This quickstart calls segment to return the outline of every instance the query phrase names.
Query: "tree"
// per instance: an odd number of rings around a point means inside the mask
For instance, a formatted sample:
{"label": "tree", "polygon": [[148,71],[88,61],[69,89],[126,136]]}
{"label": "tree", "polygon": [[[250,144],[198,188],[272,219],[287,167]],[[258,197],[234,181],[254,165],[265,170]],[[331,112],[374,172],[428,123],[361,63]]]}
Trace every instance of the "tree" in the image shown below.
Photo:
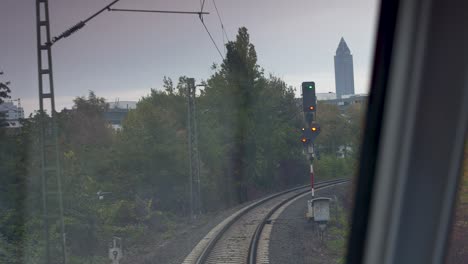
{"label": "tree", "polygon": [[166,76],[164,76],[163,81],[163,87],[167,93],[172,95],[173,93],[174,95],[174,90],[175,90],[174,88],[172,79]]}
{"label": "tree", "polygon": [[154,209],[171,211],[175,213],[184,213],[188,203],[187,195],[188,179],[187,128],[186,129],[187,114],[186,97],[183,91],[186,77],[181,77],[177,86],[177,92],[151,90],[151,94],[141,99],[138,103],[136,109],[131,111],[124,122],[122,131],[118,136],[117,153],[121,161],[119,166],[124,175],[131,175],[131,182],[126,181],[124,185],[127,191],[144,199],[152,199]]}
{"label": "tree", "polygon": [[[265,77],[263,72],[257,63],[257,55],[246,28],[240,28],[236,40],[226,45],[227,53],[226,58],[220,66],[215,65],[211,68],[216,71],[207,82],[207,86],[199,99],[200,119],[200,142],[201,154],[211,173],[209,182],[215,184],[209,187],[218,191],[226,204],[231,204],[245,201],[267,189],[280,188],[281,171],[285,173],[288,167],[293,167],[304,160],[300,144],[296,141],[298,136],[295,132],[300,125],[300,114],[294,99],[294,91],[281,80],[273,76]],[[289,179],[298,179],[290,175]]]}
{"label": "tree", "polygon": [[82,146],[97,146],[109,143],[111,130],[104,118],[104,112],[108,109],[108,105],[103,98],[96,96],[93,91],[89,91],[88,97],[77,97],[73,100],[74,104],[73,108],[70,110],[65,110],[60,113],[60,127],[62,137],[66,137],[61,140],[70,144],[75,148],[79,148]]}
{"label": "tree", "polygon": [[340,146],[344,146],[346,142],[346,119],[345,117],[338,107],[339,106],[319,102],[317,108],[317,121],[321,127],[321,134],[317,137],[316,144],[322,154],[330,154],[336,156]]}
{"label": "tree", "polygon": [[317,121],[321,126],[321,132],[316,141],[315,144],[320,153],[321,159],[317,163],[316,171],[318,176],[326,178],[333,177],[339,177],[350,176],[356,171],[361,142],[362,127],[363,123],[365,105],[357,104],[350,105],[341,110],[338,106],[319,102],[317,114]]}
{"label": "tree", "polygon": [[[10,98],[9,93],[11,93],[11,91],[8,85],[10,85],[10,82],[0,82],[0,104],[2,104],[6,98]],[[0,71],[0,75],[2,75],[5,73],[1,72]]]}
{"label": "tree", "polygon": [[[10,98],[9,93],[10,95],[11,91],[8,85],[10,85],[10,82],[0,82],[0,104],[4,103],[4,100]],[[0,128],[9,125],[4,122],[5,118],[4,113],[0,112]],[[0,75],[3,75],[3,72],[0,72]]]}
{"label": "tree", "polygon": [[349,135],[347,138],[352,151],[351,155],[358,160],[358,157],[360,150],[362,138],[364,122],[364,111],[367,105],[357,104],[353,104],[347,109],[346,113],[346,117],[348,122],[347,131],[346,133]]}

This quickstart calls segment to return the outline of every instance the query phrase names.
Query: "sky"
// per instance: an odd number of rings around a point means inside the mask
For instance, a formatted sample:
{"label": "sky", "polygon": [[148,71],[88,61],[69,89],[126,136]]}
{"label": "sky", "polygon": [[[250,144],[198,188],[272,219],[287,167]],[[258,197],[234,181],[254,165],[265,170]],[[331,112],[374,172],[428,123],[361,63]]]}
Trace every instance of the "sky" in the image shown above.
{"label": "sky", "polygon": [[[182,75],[195,78],[197,83],[210,77],[213,72],[211,68],[213,63],[221,64],[221,58],[196,15],[111,12],[105,11],[76,33],[56,43],[52,48],[56,105],[56,109],[70,108],[74,97],[87,95],[89,90],[110,101],[136,100],[150,93],[150,88],[161,89],[164,75],[170,77],[175,81]],[[234,40],[239,27],[244,26],[248,29],[251,41],[255,46],[259,64],[265,71],[281,78],[289,85],[298,89],[302,81],[315,81],[317,92],[335,92],[334,65],[333,58],[341,36],[345,39],[353,55],[354,65],[355,93],[367,93],[374,47],[375,30],[379,6],[376,0],[215,0],[229,40]],[[0,0],[0,71],[4,72],[0,81],[11,81],[12,99],[20,98],[26,115],[38,109],[38,83],[37,68],[35,0]],[[52,36],[56,36],[111,2],[110,0],[49,0],[51,27]],[[200,11],[200,0],[122,0],[113,8]],[[204,10],[211,13],[204,17],[207,26],[220,49],[224,53],[222,31],[212,0],[205,0]]]}

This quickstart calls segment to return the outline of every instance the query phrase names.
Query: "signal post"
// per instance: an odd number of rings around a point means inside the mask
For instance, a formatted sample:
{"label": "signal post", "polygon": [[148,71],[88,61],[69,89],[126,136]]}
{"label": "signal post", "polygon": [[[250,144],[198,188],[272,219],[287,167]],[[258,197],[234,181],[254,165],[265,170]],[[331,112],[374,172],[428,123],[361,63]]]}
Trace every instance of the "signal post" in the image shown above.
{"label": "signal post", "polygon": [[318,226],[318,234],[322,240],[325,228],[329,218],[329,207],[330,199],[323,197],[315,198],[315,192],[314,187],[315,175],[313,165],[316,155],[314,144],[316,138],[320,133],[321,129],[319,124],[316,121],[316,115],[317,105],[315,83],[313,82],[302,82],[303,108],[305,123],[305,127],[302,128],[302,134],[301,141],[303,144],[305,152],[310,162],[310,170],[311,192],[312,199],[307,201],[307,209],[306,218],[310,221],[314,220],[314,221]]}
{"label": "signal post", "polygon": [[315,157],[314,145],[313,144],[316,138],[320,132],[320,125],[316,121],[316,107],[317,109],[315,83],[313,82],[303,82],[302,85],[303,105],[303,109],[305,122],[305,127],[302,128],[302,134],[301,141],[304,147],[306,155],[307,155],[310,162],[310,170],[311,190],[311,194],[313,198],[315,196],[314,187],[314,182],[315,178],[313,166],[313,162]]}

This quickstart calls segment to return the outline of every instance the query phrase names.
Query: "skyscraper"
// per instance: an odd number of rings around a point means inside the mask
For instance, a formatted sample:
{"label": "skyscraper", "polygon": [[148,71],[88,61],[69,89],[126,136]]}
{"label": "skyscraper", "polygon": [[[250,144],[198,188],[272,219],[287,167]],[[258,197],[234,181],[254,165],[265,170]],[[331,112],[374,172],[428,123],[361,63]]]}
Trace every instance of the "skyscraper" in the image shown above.
{"label": "skyscraper", "polygon": [[347,45],[344,39],[342,37],[336,50],[336,54],[334,57],[335,73],[336,93],[338,98],[340,98],[344,95],[351,95],[355,93],[354,89],[353,58]]}

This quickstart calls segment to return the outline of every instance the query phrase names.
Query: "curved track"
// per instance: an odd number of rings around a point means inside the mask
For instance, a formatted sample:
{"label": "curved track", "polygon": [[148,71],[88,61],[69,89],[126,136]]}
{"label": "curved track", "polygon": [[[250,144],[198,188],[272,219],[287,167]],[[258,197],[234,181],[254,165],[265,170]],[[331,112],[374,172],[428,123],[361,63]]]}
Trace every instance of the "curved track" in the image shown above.
{"label": "curved track", "polygon": [[[262,232],[265,226],[269,221],[270,217],[281,207],[290,201],[310,191],[310,186],[307,185],[294,188],[275,194],[266,197],[243,208],[233,214],[215,227],[203,238],[186,258],[182,264],[215,264],[232,263],[241,264],[248,263],[250,264],[257,263],[257,259],[261,260],[263,255],[268,252],[259,252],[258,249]],[[325,181],[315,184],[317,189],[349,181],[344,179]]]}

